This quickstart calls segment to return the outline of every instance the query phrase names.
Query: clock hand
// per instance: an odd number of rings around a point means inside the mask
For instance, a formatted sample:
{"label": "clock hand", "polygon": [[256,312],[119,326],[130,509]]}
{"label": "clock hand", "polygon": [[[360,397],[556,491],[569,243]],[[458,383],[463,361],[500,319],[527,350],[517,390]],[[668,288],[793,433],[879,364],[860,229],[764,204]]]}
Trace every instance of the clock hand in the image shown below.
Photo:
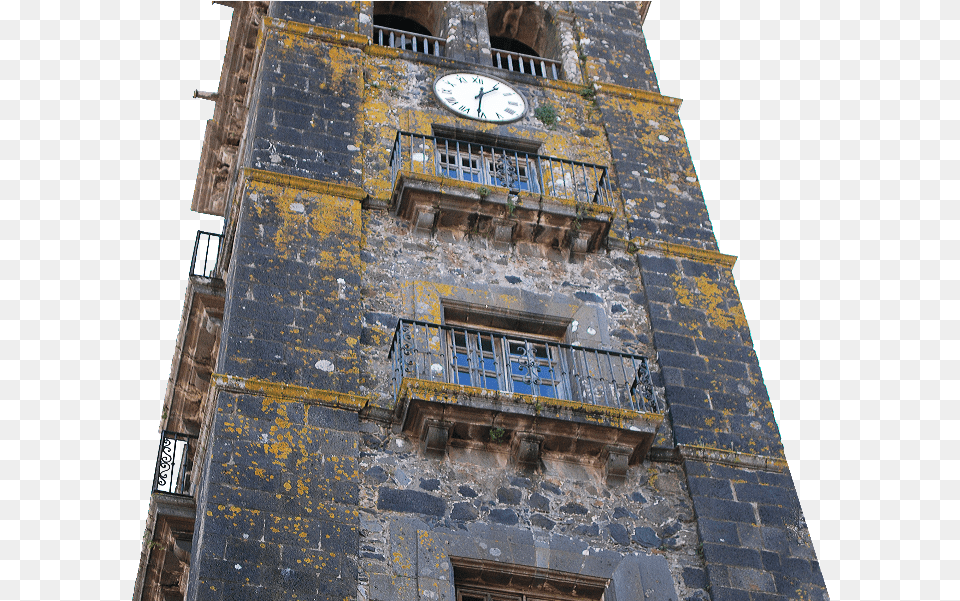
{"label": "clock hand", "polygon": [[478,106],[477,110],[479,114],[481,109],[482,101],[483,96],[499,89],[499,84],[497,84],[492,88],[485,92],[481,86],[478,93],[474,98],[478,99]]}

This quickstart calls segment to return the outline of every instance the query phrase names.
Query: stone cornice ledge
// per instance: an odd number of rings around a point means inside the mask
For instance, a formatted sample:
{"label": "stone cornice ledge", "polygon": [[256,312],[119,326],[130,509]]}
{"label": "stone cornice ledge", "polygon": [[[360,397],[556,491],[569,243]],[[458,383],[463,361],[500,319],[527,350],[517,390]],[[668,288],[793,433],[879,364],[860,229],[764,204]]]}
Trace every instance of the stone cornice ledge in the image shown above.
{"label": "stone cornice ledge", "polygon": [[776,472],[788,472],[788,465],[785,459],[701,446],[691,445],[678,445],[678,451],[683,460],[691,460],[724,464],[739,467]]}
{"label": "stone cornice ledge", "polygon": [[361,201],[367,198],[367,194],[362,188],[355,186],[321,181],[307,178],[251,168],[244,168],[243,175],[246,182],[254,181],[283,187],[309,191],[321,194],[326,194]]}
{"label": "stone cornice ledge", "polygon": [[705,249],[663,241],[640,238],[634,238],[629,241],[629,245],[639,250],[652,250],[668,256],[686,258],[727,268],[732,269],[737,260],[736,256],[723,254],[717,251]]}
{"label": "stone cornice ledge", "polygon": [[223,391],[232,393],[261,395],[273,399],[283,401],[293,401],[321,405],[354,411],[362,411],[370,401],[369,397],[327,390],[316,389],[290,384],[280,383],[257,379],[219,374],[213,374],[211,378],[211,385],[215,392]]}
{"label": "stone cornice ledge", "polygon": [[367,36],[298,22],[268,17],[264,17],[264,27],[269,30],[280,31],[299,36],[312,38],[331,43],[361,48],[369,43]]}
{"label": "stone cornice ledge", "polygon": [[656,92],[651,92],[609,83],[593,82],[592,85],[594,90],[599,94],[604,94],[642,101],[667,105],[679,108],[682,103],[682,99],[666,96]]}

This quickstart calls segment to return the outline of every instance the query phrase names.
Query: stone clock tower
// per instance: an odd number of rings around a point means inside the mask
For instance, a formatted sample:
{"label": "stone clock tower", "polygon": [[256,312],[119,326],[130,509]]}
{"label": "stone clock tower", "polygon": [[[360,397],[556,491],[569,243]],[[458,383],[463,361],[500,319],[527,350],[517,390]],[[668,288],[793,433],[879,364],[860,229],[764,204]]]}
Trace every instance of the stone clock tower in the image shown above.
{"label": "stone clock tower", "polygon": [[234,15],[218,91],[199,94],[216,102],[215,117],[208,122],[192,209],[224,217],[223,233],[198,233],[164,417],[135,600],[322,599],[374,601],[718,600],[826,599],[826,590],[796,495],[731,271],[736,258],[719,253],[677,112],[681,100],[661,96],[641,29],[649,2],[233,2]]}

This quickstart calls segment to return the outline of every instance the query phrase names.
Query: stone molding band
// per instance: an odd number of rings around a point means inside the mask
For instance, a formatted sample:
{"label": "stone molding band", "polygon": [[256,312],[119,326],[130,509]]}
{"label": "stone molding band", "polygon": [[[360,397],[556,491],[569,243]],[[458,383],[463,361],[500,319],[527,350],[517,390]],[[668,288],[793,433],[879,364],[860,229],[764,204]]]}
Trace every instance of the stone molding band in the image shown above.
{"label": "stone molding band", "polygon": [[695,445],[678,445],[677,449],[680,456],[684,461],[691,460],[709,463],[718,463],[737,467],[755,469],[773,472],[787,473],[789,471],[787,461],[782,458],[772,457]]}
{"label": "stone molding band", "polygon": [[233,376],[222,374],[213,374],[211,378],[211,395],[215,395],[220,391],[241,394],[250,394],[259,395],[280,401],[293,401],[326,406],[353,411],[362,411],[372,399],[369,397],[311,388],[290,384],[280,383],[252,378]]}
{"label": "stone molding band", "polygon": [[690,259],[731,269],[735,266],[737,260],[736,256],[723,254],[717,251],[657,240],[638,238],[630,239],[628,246],[641,250],[649,250],[673,257]]}
{"label": "stone molding band", "polygon": [[596,93],[630,99],[643,102],[647,102],[671,106],[678,109],[682,103],[682,99],[666,96],[656,92],[651,92],[634,88],[630,88],[616,84],[601,82],[594,82],[586,87],[592,87]]}
{"label": "stone molding band", "polygon": [[367,197],[367,193],[360,187],[312,179],[299,176],[290,175],[252,168],[243,168],[243,177],[245,182],[256,181],[282,187],[314,192],[320,194],[326,194],[353,200],[362,201]]}
{"label": "stone molding band", "polygon": [[338,30],[281,19],[268,17],[264,17],[263,21],[264,27],[268,30],[278,31],[302,37],[307,37],[334,44],[362,48],[371,43],[370,39],[364,35],[353,33],[349,33]]}
{"label": "stone molding band", "polygon": [[[290,384],[272,382],[264,380],[220,374],[214,374],[211,378],[211,396],[215,398],[216,394],[221,391],[239,394],[249,394],[260,395],[280,401],[293,401],[326,406],[358,412],[367,408],[371,401],[370,397],[317,389]],[[694,445],[677,445],[677,452],[682,461],[691,460],[784,473],[789,472],[786,459]]]}

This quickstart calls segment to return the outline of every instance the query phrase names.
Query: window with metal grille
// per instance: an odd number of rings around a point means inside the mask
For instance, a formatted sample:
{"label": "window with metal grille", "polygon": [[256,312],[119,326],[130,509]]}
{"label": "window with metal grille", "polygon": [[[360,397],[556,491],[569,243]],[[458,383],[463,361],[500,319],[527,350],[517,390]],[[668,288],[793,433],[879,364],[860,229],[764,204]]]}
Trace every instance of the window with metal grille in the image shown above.
{"label": "window with metal grille", "polygon": [[456,384],[492,390],[499,390],[550,398],[569,398],[569,361],[559,344],[566,338],[568,321],[507,311],[491,312],[450,299],[444,299],[444,314],[445,329]]}
{"label": "window with metal grille", "polygon": [[511,189],[532,192],[539,192],[536,162],[537,158],[526,153],[455,140],[443,140],[436,143],[438,172],[441,176],[472,182],[504,187]]}
{"label": "window with metal grille", "polygon": [[[560,349],[555,343],[511,336],[495,332],[460,329],[455,324],[447,330],[451,352],[452,367],[456,374],[456,383],[491,390],[500,390],[551,398],[567,398],[567,378],[561,363]],[[507,366],[505,370],[498,369],[498,366]]]}

